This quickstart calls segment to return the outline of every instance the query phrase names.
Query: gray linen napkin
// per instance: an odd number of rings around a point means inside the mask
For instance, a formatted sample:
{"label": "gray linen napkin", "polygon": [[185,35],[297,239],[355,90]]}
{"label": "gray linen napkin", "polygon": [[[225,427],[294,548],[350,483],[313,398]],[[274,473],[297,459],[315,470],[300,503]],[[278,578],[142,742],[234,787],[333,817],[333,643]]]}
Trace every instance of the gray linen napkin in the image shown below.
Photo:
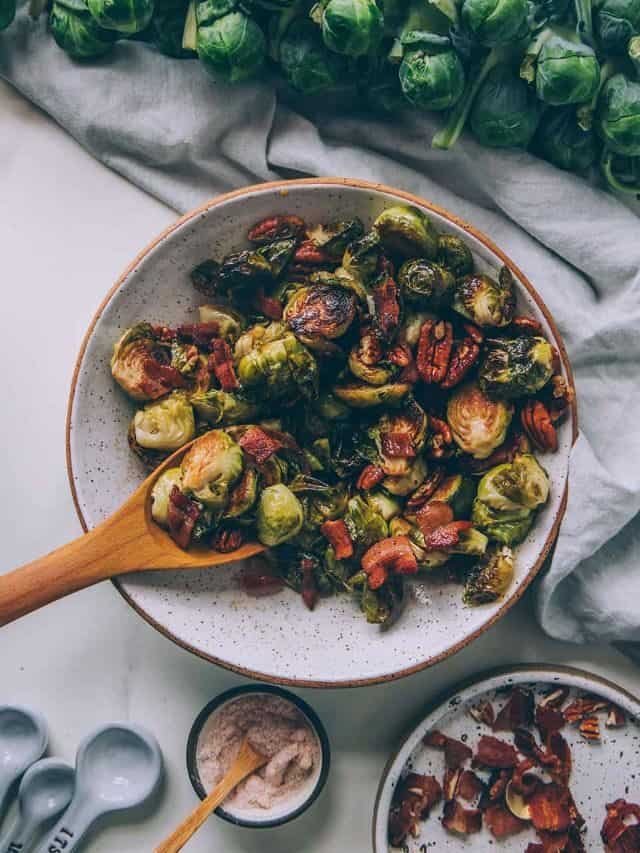
{"label": "gray linen napkin", "polygon": [[428,144],[433,128],[431,119],[408,114],[393,122],[358,116],[352,111],[306,113],[285,100],[271,80],[232,87],[210,81],[197,62],[170,60],[143,43],[119,42],[112,56],[85,67],[70,61],[46,33],[45,21],[31,22],[22,7],[13,26],[0,35],[0,74],[53,117],[97,158],[180,212],[220,192],[254,182],[291,174],[352,176],[379,181],[414,192],[449,209],[488,233],[531,278],[552,312],[566,341],[576,375],[580,409],[580,436],[572,454],[569,504],[551,567],[537,587],[537,606],[541,626],[554,637],[577,641],[640,641],[640,568],[634,549],[640,542],[640,395],[640,235],[638,218],[615,198],[520,151],[491,152],[465,137],[453,152],[433,151]]}

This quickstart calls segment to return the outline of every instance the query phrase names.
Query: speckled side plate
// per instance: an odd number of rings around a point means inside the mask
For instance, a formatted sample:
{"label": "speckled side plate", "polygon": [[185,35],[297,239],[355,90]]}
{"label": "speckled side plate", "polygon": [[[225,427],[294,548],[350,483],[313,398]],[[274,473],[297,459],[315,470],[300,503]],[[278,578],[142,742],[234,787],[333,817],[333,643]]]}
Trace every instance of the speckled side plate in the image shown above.
{"label": "speckled side plate", "polygon": [[[564,685],[571,689],[570,699],[588,692],[619,705],[627,715],[626,726],[618,729],[606,729],[603,714],[599,713],[602,737],[599,743],[591,743],[581,737],[576,726],[566,726],[561,730],[571,749],[573,765],[570,787],[578,808],[586,823],[585,846],[588,851],[603,851],[600,832],[606,814],[605,805],[621,797],[637,803],[640,799],[640,701],[617,685],[594,674],[568,667],[524,666],[493,671],[457,688],[438,701],[408,736],[385,768],[376,799],[373,822],[373,853],[425,853],[431,851],[495,850],[522,853],[530,842],[537,841],[533,828],[507,839],[496,841],[487,829],[466,838],[448,833],[440,824],[441,805],[436,807],[427,821],[420,823],[420,836],[408,840],[403,848],[390,847],[387,840],[387,825],[392,796],[399,779],[407,769],[442,779],[445,772],[442,751],[423,746],[424,735],[435,729],[459,740],[463,735],[467,745],[474,748],[480,735],[492,733],[487,726],[474,720],[468,710],[482,699],[490,700],[497,711],[505,702],[505,688],[521,685],[534,689],[537,701],[543,693]],[[512,742],[508,733],[497,733],[498,737]]]}
{"label": "speckled side plate", "polygon": [[[129,575],[116,584],[127,600],[146,620],[182,646],[210,660],[250,676],[281,683],[314,686],[350,686],[393,679],[433,664],[463,647],[501,616],[520,596],[542,564],[555,539],[564,510],[569,453],[577,431],[575,409],[561,429],[559,451],[542,459],[551,479],[551,496],[528,539],[518,548],[516,578],[505,601],[474,609],[462,607],[460,586],[422,584],[398,626],[386,634],[367,624],[346,596],[323,601],[313,613],[307,612],[298,597],[288,590],[275,597],[258,599],[246,597],[238,586],[238,566],[213,570]],[[520,271],[489,239],[452,215],[412,195],[377,185],[342,179],[313,179],[260,185],[220,197],[182,218],[142,252],[111,290],[90,325],[77,362],[68,409],[68,466],[71,486],[80,519],[85,529],[95,526],[118,507],[145,475],[141,465],[127,447],[127,427],[134,408],[109,375],[109,360],[113,343],[125,328],[143,320],[173,324],[193,320],[202,300],[189,283],[189,270],[208,256],[219,257],[243,245],[248,226],[268,215],[290,211],[312,222],[357,215],[368,225],[388,205],[406,201],[426,209],[440,231],[462,235],[472,248],[479,271],[496,271],[503,262],[509,265],[517,281],[518,311],[538,318],[560,353],[566,377],[572,380],[564,346],[542,301]]]}

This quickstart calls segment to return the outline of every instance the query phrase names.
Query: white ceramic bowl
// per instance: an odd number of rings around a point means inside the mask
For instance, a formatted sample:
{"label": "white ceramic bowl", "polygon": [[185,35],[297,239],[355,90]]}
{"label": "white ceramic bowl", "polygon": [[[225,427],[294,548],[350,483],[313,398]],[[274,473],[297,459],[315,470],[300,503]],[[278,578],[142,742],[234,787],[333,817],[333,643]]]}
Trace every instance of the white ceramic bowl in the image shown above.
{"label": "white ceramic bowl", "polygon": [[[530,686],[535,692],[566,686],[577,692],[594,694],[614,703],[625,711],[628,721],[622,729],[608,729],[601,725],[602,740],[597,744],[583,739],[574,725],[561,729],[571,748],[573,767],[569,786],[586,823],[585,845],[588,850],[602,850],[600,832],[606,813],[604,805],[621,797],[637,803],[637,773],[640,760],[640,702],[617,685],[594,674],[568,667],[540,666],[521,666],[492,671],[456,688],[435,702],[392,757],[384,770],[375,803],[373,823],[373,853],[398,853],[387,841],[387,827],[392,795],[405,767],[410,763],[415,772],[443,778],[444,764],[442,752],[423,746],[424,735],[435,729],[457,739],[464,735],[469,746],[473,747],[480,735],[492,733],[487,727],[473,720],[467,710],[482,699],[490,700],[497,709],[501,691],[517,684]],[[456,853],[470,848],[520,853],[535,839],[533,829],[496,842],[485,827],[477,836],[461,837],[447,832],[440,823],[441,805],[420,825],[421,835],[406,842],[407,853],[421,853],[427,840],[429,849]],[[498,737],[510,741],[509,733],[498,733]]]}
{"label": "white ceramic bowl", "polygon": [[[517,549],[516,577],[504,601],[477,608],[462,607],[460,585],[424,583],[397,626],[385,633],[365,622],[347,596],[322,601],[313,613],[306,611],[298,596],[287,590],[272,598],[248,598],[238,586],[238,567],[190,572],[143,573],[122,578],[116,585],[129,603],[149,622],[180,645],[212,661],[257,679],[308,686],[352,686],[394,679],[435,663],[465,646],[500,617],[518,599],[541,566],[556,537],[565,506],[569,453],[577,431],[575,409],[560,430],[558,453],[543,458],[551,480],[551,496],[528,539]],[[516,278],[518,311],[537,318],[560,353],[566,378],[572,382],[566,352],[545,306],[521,272],[489,239],[449,213],[407,193],[364,182],[341,179],[312,179],[259,185],[217,198],[178,221],[140,254],[109,293],[91,323],[77,361],[68,410],[68,469],[75,503],[84,529],[92,528],[115,510],[140,482],[146,472],[127,446],[127,428],[134,407],[110,377],[109,362],[113,344],[123,329],[143,320],[173,324],[190,320],[203,300],[190,284],[189,271],[206,257],[219,257],[243,245],[248,226],[268,215],[290,211],[312,222],[357,215],[368,225],[384,208],[401,201],[425,208],[439,230],[463,236],[472,250],[478,270],[495,272],[506,262]]]}

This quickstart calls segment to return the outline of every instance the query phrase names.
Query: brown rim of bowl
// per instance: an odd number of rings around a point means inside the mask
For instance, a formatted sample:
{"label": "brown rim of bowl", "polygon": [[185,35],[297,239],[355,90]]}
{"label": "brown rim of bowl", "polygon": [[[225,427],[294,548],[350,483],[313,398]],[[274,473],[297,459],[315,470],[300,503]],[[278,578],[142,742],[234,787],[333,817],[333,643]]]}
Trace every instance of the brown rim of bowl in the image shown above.
{"label": "brown rim of bowl", "polygon": [[[501,676],[508,677],[515,674],[538,674],[542,671],[550,676],[571,676],[585,678],[597,684],[618,692],[639,707],[640,699],[626,689],[614,682],[598,674],[572,666],[549,664],[524,663],[522,664],[493,668],[471,676],[440,692],[421,712],[386,762],[380,777],[374,803],[372,823],[372,853],[387,853],[376,848],[376,828],[381,795],[387,778],[393,764],[409,738],[425,718],[453,699],[464,690],[496,677]],[[534,682],[543,680],[538,677]]]}
{"label": "brown rim of bowl", "polygon": [[[89,530],[81,509],[74,481],[70,439],[72,411],[79,372],[87,346],[97,322],[105,308],[124,281],[153,249],[179,227],[209,210],[232,199],[267,190],[279,190],[284,194],[298,186],[340,186],[388,194],[433,212],[467,232],[498,257],[511,271],[528,292],[545,318],[552,332],[569,386],[575,391],[572,370],[564,344],[555,323],[541,298],[526,276],[489,238],[466,222],[442,208],[408,192],[377,183],[345,178],[321,177],[271,182],[253,185],[218,196],[179,218],[136,256],[106,295],[93,317],[83,339],[75,364],[68,401],[65,433],[67,472],[74,505],[84,532]],[[149,624],[166,637],[184,649],[214,664],[252,679],[286,686],[320,688],[342,688],[366,686],[388,682],[410,675],[436,664],[464,648],[495,624],[521,597],[543,565],[556,539],[566,507],[568,491],[568,482],[551,529],[537,560],[517,591],[507,599],[495,614],[478,629],[445,651],[410,667],[391,674],[338,682],[279,677],[232,664],[208,654],[179,639],[136,604],[117,578],[111,581],[128,604]],[[576,441],[578,431],[575,393],[571,404],[572,444]]]}

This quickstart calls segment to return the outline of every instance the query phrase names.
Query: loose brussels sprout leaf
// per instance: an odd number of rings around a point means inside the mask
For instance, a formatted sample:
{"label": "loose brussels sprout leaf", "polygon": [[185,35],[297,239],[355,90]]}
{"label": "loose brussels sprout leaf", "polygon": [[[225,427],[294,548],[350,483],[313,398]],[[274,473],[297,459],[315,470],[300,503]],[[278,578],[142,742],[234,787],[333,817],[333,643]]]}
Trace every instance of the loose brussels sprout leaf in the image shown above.
{"label": "loose brussels sprout leaf", "polygon": [[399,205],[385,209],[377,218],[374,223],[374,228],[378,233],[384,248],[391,253],[406,259],[423,257],[432,260],[436,259],[438,251],[438,236],[427,216],[419,209],[407,206]]}
{"label": "loose brussels sprout leaf", "polygon": [[175,485],[181,489],[182,470],[178,467],[168,469],[160,475],[154,484],[151,493],[151,514],[154,521],[161,526],[167,528],[168,524],[169,496]]}
{"label": "loose brussels sprout leaf", "polygon": [[239,313],[229,306],[218,304],[206,304],[199,307],[199,319],[200,323],[215,323],[218,328],[218,335],[230,341],[235,341],[240,336],[245,324],[244,318]]}
{"label": "loose brussels sprout leaf", "polygon": [[500,327],[508,325],[513,318],[515,307],[515,298],[513,280],[508,268],[503,267],[497,281],[484,274],[474,274],[464,277],[457,283],[452,305],[453,309],[463,316],[482,327]]}
{"label": "loose brussels sprout leaf", "polygon": [[479,368],[479,383],[482,390],[493,398],[513,399],[534,394],[546,385],[553,373],[554,352],[549,342],[541,336],[524,336],[513,339],[502,339],[494,341]]}
{"label": "loose brussels sprout leaf", "polygon": [[345,58],[327,49],[323,42],[320,30],[307,18],[297,18],[287,30],[280,43],[278,56],[281,69],[286,80],[294,89],[305,95],[317,95],[337,87],[347,73]]}
{"label": "loose brussels sprout leaf", "polygon": [[217,274],[217,284],[218,288],[227,292],[231,298],[243,297],[248,294],[253,295],[256,289],[262,286],[270,284],[273,280],[271,264],[265,257],[256,250],[246,250],[227,256],[220,265]]}
{"label": "loose brussels sprout leaf", "polygon": [[349,500],[347,511],[344,520],[352,540],[363,551],[378,541],[387,537],[388,533],[388,526],[383,516],[360,496],[356,495]]}
{"label": "loose brussels sprout leaf", "polygon": [[355,377],[370,385],[381,386],[386,384],[391,381],[397,371],[391,363],[384,361],[378,362],[375,364],[368,364],[363,358],[363,345],[362,341],[351,349],[348,360],[348,365],[351,372]]}
{"label": "loose brussels sprout leaf", "polygon": [[489,72],[474,101],[470,116],[470,126],[478,141],[489,147],[527,147],[533,138],[541,116],[541,110],[533,92],[509,65],[498,65]]}
{"label": "loose brussels sprout leaf", "polygon": [[374,0],[329,0],[322,14],[322,36],[327,47],[333,52],[354,57],[375,53],[383,36],[384,30],[384,21],[382,13]]}
{"label": "loose brussels sprout leaf", "polygon": [[12,22],[15,16],[16,10],[16,0],[3,0],[0,3],[0,30],[6,29]]}
{"label": "loose brussels sprout leaf", "polygon": [[632,80],[621,74],[615,74],[604,84],[598,104],[597,123],[597,131],[609,149],[617,154],[633,157],[640,156],[640,83]]}
{"label": "loose brussels sprout leaf", "polygon": [[111,370],[113,377],[128,395],[134,399],[143,401],[157,398],[167,393],[169,389],[150,375],[151,363],[155,361],[153,355],[156,342],[151,325],[144,323],[140,323],[126,330],[119,340],[115,343],[111,360]]}
{"label": "loose brussels sprout leaf", "polygon": [[348,220],[340,220],[321,225],[308,229],[308,236],[318,246],[322,247],[326,255],[333,261],[338,262],[343,256],[349,244],[364,236],[364,227],[360,219],[355,218]]}
{"label": "loose brussels sprout leaf", "polygon": [[257,511],[257,532],[259,541],[266,546],[273,547],[289,540],[298,534],[302,527],[304,519],[304,513],[302,505],[293,492],[284,484],[281,483],[268,487],[261,492],[259,499]]}
{"label": "loose brussels sprout leaf", "polygon": [[431,47],[426,45],[416,45],[417,49],[408,49],[403,58],[399,71],[399,78],[403,94],[412,105],[420,109],[432,111],[440,111],[448,109],[458,102],[464,90],[465,82],[464,68],[458,55],[450,46],[444,49]]}
{"label": "loose brussels sprout leaf", "polygon": [[383,414],[377,423],[369,428],[369,435],[375,443],[380,457],[380,466],[387,476],[405,476],[410,473],[413,461],[422,449],[425,443],[428,423],[428,416],[414,399],[410,398],[396,411]]}
{"label": "loose brussels sprout leaf", "polygon": [[618,55],[624,53],[629,42],[632,37],[640,34],[640,0],[602,0],[594,8],[594,22],[599,43],[606,55]]}
{"label": "loose brussels sprout leaf", "polygon": [[585,103],[591,100],[598,91],[600,79],[600,66],[592,48],[576,39],[573,33],[570,38],[558,33],[552,33],[544,43],[539,52],[535,74],[536,92],[539,99],[548,104],[556,106]]}
{"label": "loose brussels sprout leaf", "polygon": [[513,406],[502,400],[494,401],[485,395],[475,382],[469,382],[457,388],[449,399],[447,406],[447,418],[455,442],[462,450],[477,459],[485,459],[504,442],[513,414]]}
{"label": "loose brussels sprout leaf", "polygon": [[514,574],[514,560],[512,551],[507,547],[489,550],[481,562],[470,574],[466,583],[463,598],[465,604],[475,606],[495,601],[504,595],[512,582]]}
{"label": "loose brussels sprout leaf", "polygon": [[223,516],[224,519],[235,519],[244,515],[253,508],[258,496],[258,476],[257,471],[253,468],[246,468],[243,473],[241,478],[231,491],[229,496],[229,500]]}
{"label": "loose brussels sprout leaf", "polygon": [[353,293],[343,287],[317,285],[312,287],[304,287],[293,294],[285,308],[284,319],[299,340],[312,349],[327,351],[327,343],[344,335],[355,318],[356,310],[356,301]]}
{"label": "loose brussels sprout leaf", "polygon": [[87,7],[82,4],[77,9],[60,2],[53,2],[49,18],[49,28],[56,42],[68,55],[77,60],[93,59],[108,53],[112,48],[117,36],[114,32],[102,28],[90,14]]}
{"label": "loose brussels sprout leaf", "polygon": [[464,519],[468,518],[473,502],[476,490],[473,480],[460,474],[453,474],[444,479],[440,485],[433,494],[430,500],[444,502],[450,506],[456,519]]}
{"label": "loose brussels sprout leaf", "polygon": [[87,0],[89,11],[99,26],[107,30],[112,30],[127,36],[140,32],[148,26],[154,11],[154,0]]}
{"label": "loose brussels sprout leaf", "polygon": [[346,248],[342,260],[342,267],[349,276],[366,285],[370,282],[376,273],[381,250],[379,234],[375,231],[370,232],[350,242]]}
{"label": "loose brussels sprout leaf", "polygon": [[588,170],[598,159],[598,143],[595,133],[591,130],[584,130],[578,123],[575,107],[549,108],[544,114],[536,134],[535,147],[540,155],[557,167],[568,171],[581,172]]}
{"label": "loose brussels sprout leaf", "polygon": [[234,394],[217,389],[212,389],[205,392],[201,392],[191,395],[191,402],[199,416],[212,426],[246,423],[254,419],[259,414],[259,407],[257,403],[247,400],[239,393]]}
{"label": "loose brussels sprout leaf", "polygon": [[514,546],[522,542],[526,537],[533,523],[534,515],[533,511],[528,509],[504,510],[500,511],[492,509],[477,498],[473,504],[471,519],[474,525],[484,532],[491,540],[496,541],[508,546]]}
{"label": "loose brussels sprout leaf", "polygon": [[491,509],[501,511],[515,511],[523,509],[535,509],[547,502],[549,493],[549,481],[545,471],[532,454],[521,454],[510,463],[504,463],[493,468],[483,476],[478,487],[477,498]]}
{"label": "loose brussels sprout leaf", "polygon": [[466,530],[460,531],[460,535],[459,542],[455,545],[451,546],[446,549],[448,553],[470,556],[481,556],[486,552],[488,545],[488,537],[474,527]]}
{"label": "loose brussels sprout leaf", "polygon": [[408,495],[417,489],[424,481],[428,472],[428,468],[427,463],[423,456],[418,456],[411,464],[409,472],[403,476],[395,477],[386,477],[382,482],[383,488],[392,495],[403,497]]}
{"label": "loose brussels sprout leaf", "polygon": [[212,430],[195,441],[182,459],[182,487],[184,492],[193,496],[211,509],[223,509],[227,502],[229,491],[242,474],[243,468],[243,452],[239,445],[223,430]]}
{"label": "loose brussels sprout leaf", "polygon": [[294,335],[288,332],[282,338],[270,341],[256,347],[240,358],[237,371],[239,381],[255,400],[272,400],[291,399],[301,395],[307,398],[312,398],[317,395],[318,381],[318,366],[312,354],[298,341]]}
{"label": "loose brussels sprout leaf", "polygon": [[438,238],[438,259],[439,263],[452,272],[456,279],[472,273],[474,266],[473,257],[469,248],[461,238],[453,235],[444,235],[440,234]]}
{"label": "loose brussels sprout leaf", "polygon": [[330,468],[340,478],[346,478],[354,476],[369,462],[376,462],[379,457],[374,443],[369,436],[365,428],[358,428],[353,422],[336,422],[332,427],[328,437],[330,448]]}
{"label": "loose brussels sprout leaf", "polygon": [[411,303],[437,308],[449,304],[455,284],[455,277],[449,270],[437,263],[425,259],[417,258],[406,261],[400,268],[398,275],[398,282],[402,288],[403,295]]}
{"label": "loose brussels sprout leaf", "polygon": [[349,406],[356,409],[367,408],[384,405],[391,406],[398,406],[411,390],[411,385],[406,383],[393,383],[375,387],[367,384],[350,383],[352,384],[338,385],[333,387],[334,395]]}
{"label": "loose brussels sprout leaf", "polygon": [[297,243],[296,238],[288,238],[275,241],[262,246],[256,252],[266,259],[270,265],[271,271],[271,275],[275,278],[280,277],[293,256]]}
{"label": "loose brussels sprout leaf", "polygon": [[176,450],[193,439],[196,433],[193,407],[184,394],[177,392],[164,399],[147,405],[136,413],[133,420],[135,439],[140,447],[156,450],[164,450],[169,451]]}
{"label": "loose brussels sprout leaf", "polygon": [[197,27],[197,53],[206,70],[215,78],[229,82],[239,82],[247,80],[255,76],[263,65],[266,55],[266,40],[263,32],[254,19],[239,11],[234,11],[206,25]]}
{"label": "loose brussels sprout leaf", "polygon": [[527,31],[527,22],[528,8],[526,0],[463,0],[461,15],[463,24],[483,46],[496,47],[508,44],[522,37]]}
{"label": "loose brussels sprout leaf", "polygon": [[383,517],[386,522],[390,522],[394,518],[400,515],[402,511],[402,507],[401,503],[385,493],[380,491],[367,493],[365,500],[370,506]]}

